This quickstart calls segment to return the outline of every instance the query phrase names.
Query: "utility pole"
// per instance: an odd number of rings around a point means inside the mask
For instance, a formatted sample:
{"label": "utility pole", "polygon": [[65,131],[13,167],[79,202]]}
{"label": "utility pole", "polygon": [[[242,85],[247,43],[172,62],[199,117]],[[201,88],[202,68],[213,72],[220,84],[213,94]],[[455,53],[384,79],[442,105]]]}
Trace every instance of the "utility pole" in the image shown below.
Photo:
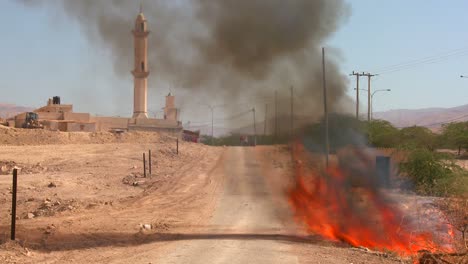
{"label": "utility pole", "polygon": [[293,136],[294,126],[294,115],[293,102],[294,104],[293,97],[293,86],[290,87],[291,99],[291,126],[290,130],[291,129],[290,133],[291,137]]}
{"label": "utility pole", "polygon": [[277,90],[275,90],[275,128],[274,135],[276,139],[278,132],[278,116],[277,99]]}
{"label": "utility pole", "polygon": [[322,46],[322,61],[323,81],[323,89],[324,109],[325,130],[325,146],[326,164],[326,168],[328,168],[329,164],[329,144],[328,123],[328,119],[327,98],[326,80],[325,63],[325,50]]}
{"label": "utility pole", "polygon": [[214,106],[210,105],[208,105],[208,106],[211,111],[211,144],[213,147],[214,143]]}
{"label": "utility pole", "polygon": [[367,76],[368,78],[368,119],[369,123],[371,119],[371,77],[373,77],[377,75],[377,74],[366,73],[362,73],[361,76]]}
{"label": "utility pole", "polygon": [[351,76],[356,76],[356,119],[359,119],[359,78],[361,75],[360,73],[356,72],[353,71],[350,75]]}
{"label": "utility pole", "polygon": [[254,145],[255,147],[257,143],[256,132],[256,122],[255,111],[255,107],[252,109],[253,113],[253,120],[254,124],[253,122],[254,132]]}
{"label": "utility pole", "polygon": [[264,135],[266,135],[267,129],[267,118],[268,114],[267,116],[268,110],[268,104],[265,104],[265,111],[264,126]]}

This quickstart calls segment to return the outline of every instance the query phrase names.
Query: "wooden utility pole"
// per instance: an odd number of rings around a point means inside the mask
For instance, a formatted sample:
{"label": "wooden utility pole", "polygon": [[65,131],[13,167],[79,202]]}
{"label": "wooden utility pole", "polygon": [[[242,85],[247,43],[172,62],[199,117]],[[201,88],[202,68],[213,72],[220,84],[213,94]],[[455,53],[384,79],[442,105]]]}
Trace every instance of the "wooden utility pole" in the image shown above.
{"label": "wooden utility pole", "polygon": [[254,124],[253,122],[254,132],[254,146],[256,146],[257,142],[256,134],[257,136],[256,129],[256,120],[255,111],[255,107],[252,109],[253,113],[253,120]]}
{"label": "wooden utility pole", "polygon": [[213,147],[214,143],[214,107],[210,105],[209,107],[211,111],[211,144]]}
{"label": "wooden utility pole", "polygon": [[264,126],[264,135],[268,134],[267,133],[267,118],[268,114],[267,116],[268,110],[268,104],[265,104],[265,111]]}
{"label": "wooden utility pole", "polygon": [[359,78],[361,75],[360,73],[356,72],[353,71],[350,75],[351,76],[356,76],[356,119],[359,119]]}
{"label": "wooden utility pole", "polygon": [[372,120],[371,119],[371,77],[377,76],[375,75],[377,74],[366,73],[362,73],[361,76],[367,76],[368,78],[368,121]]}
{"label": "wooden utility pole", "polygon": [[327,98],[326,80],[325,61],[325,50],[326,49],[322,48],[322,61],[323,81],[323,89],[324,109],[325,130],[325,146],[326,164],[327,169],[329,165],[329,140],[328,123],[328,119]]}
{"label": "wooden utility pole", "polygon": [[291,106],[291,125],[290,129],[291,129],[290,133],[291,137],[293,136],[294,126],[294,113],[293,102],[294,104],[293,97],[293,86],[290,87],[290,88]]}
{"label": "wooden utility pole", "polygon": [[275,103],[275,128],[274,135],[276,139],[278,132],[278,116],[277,99],[277,90],[275,90],[275,99],[274,97]]}

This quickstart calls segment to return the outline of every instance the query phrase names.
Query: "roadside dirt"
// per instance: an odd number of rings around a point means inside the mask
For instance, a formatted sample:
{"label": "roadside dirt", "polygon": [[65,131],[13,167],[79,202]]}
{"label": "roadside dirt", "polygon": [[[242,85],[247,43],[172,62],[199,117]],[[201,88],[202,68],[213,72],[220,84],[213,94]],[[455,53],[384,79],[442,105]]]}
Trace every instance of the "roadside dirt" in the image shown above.
{"label": "roadside dirt", "polygon": [[[174,138],[165,138],[152,143],[140,144],[130,143],[49,145],[37,146],[3,146],[0,153],[0,161],[7,164],[13,163],[22,169],[40,165],[42,169],[31,173],[19,173],[18,182],[17,243],[8,242],[11,200],[11,174],[0,176],[0,263],[82,263],[85,259],[92,263],[97,262],[111,262],[105,254],[113,255],[117,252],[116,260],[134,254],[135,250],[132,246],[149,243],[156,238],[151,236],[157,232],[166,232],[188,222],[192,223],[209,212],[212,204],[213,195],[203,195],[215,188],[217,183],[207,177],[222,152],[222,148],[211,148],[198,144],[180,142],[178,156]],[[152,177],[143,178],[142,161],[142,153],[152,149]],[[132,184],[127,184],[125,180],[132,177]]]}
{"label": "roadside dirt", "polygon": [[0,145],[39,145],[62,144],[92,144],[115,143],[146,143],[157,142],[161,139],[165,140],[170,136],[157,133],[141,132],[137,131],[129,133],[93,132],[94,133],[84,132],[69,132],[53,131],[41,129],[21,129],[6,127],[0,125]]}

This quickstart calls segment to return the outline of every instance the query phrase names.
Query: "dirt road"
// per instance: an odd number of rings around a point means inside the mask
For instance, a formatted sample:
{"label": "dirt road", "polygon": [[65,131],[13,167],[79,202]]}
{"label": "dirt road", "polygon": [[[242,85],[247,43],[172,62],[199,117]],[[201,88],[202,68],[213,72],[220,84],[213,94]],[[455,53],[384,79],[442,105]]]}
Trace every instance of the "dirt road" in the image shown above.
{"label": "dirt road", "polygon": [[277,210],[272,196],[276,195],[269,190],[262,174],[260,165],[252,149],[239,147],[228,149],[224,159],[223,166],[215,173],[224,173],[224,189],[212,218],[208,221],[208,225],[204,232],[196,236],[194,240],[179,241],[173,245],[171,249],[159,259],[156,263],[297,263],[298,259],[292,252],[291,245],[282,242],[281,239],[287,238],[286,231],[278,216],[282,213]]}

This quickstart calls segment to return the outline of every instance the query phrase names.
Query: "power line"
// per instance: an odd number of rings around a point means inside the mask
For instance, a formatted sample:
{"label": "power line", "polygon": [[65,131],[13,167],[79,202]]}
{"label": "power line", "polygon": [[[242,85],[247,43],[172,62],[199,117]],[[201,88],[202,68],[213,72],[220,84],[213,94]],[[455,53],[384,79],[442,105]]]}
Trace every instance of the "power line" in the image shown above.
{"label": "power line", "polygon": [[418,126],[432,126],[446,124],[450,123],[454,121],[460,120],[466,117],[468,117],[468,114],[464,114],[466,115],[460,116],[455,118],[440,122],[430,124],[420,125]]}
{"label": "power line", "polygon": [[249,114],[252,110],[250,109],[248,110],[247,110],[243,112],[238,113],[234,115],[221,119],[217,119],[217,121],[223,121],[232,120],[240,117],[247,114],[248,112]]}
{"label": "power line", "polygon": [[424,58],[413,60],[401,63],[388,66],[375,69],[375,71],[379,72],[380,74],[387,73],[387,74],[415,67],[420,65],[436,63],[452,58],[456,56],[458,57],[468,55],[468,48],[464,48],[455,50],[442,54],[433,56],[429,56]]}
{"label": "power line", "polygon": [[378,68],[375,68],[374,71],[381,71],[388,70],[392,68],[396,68],[404,66],[410,64],[419,63],[428,60],[430,60],[443,57],[451,56],[455,53],[456,54],[460,52],[465,52],[468,48],[468,47],[464,47],[466,48],[462,48],[453,50],[439,54],[435,55],[433,55],[417,59],[410,60],[405,62],[395,64],[382,67]]}

